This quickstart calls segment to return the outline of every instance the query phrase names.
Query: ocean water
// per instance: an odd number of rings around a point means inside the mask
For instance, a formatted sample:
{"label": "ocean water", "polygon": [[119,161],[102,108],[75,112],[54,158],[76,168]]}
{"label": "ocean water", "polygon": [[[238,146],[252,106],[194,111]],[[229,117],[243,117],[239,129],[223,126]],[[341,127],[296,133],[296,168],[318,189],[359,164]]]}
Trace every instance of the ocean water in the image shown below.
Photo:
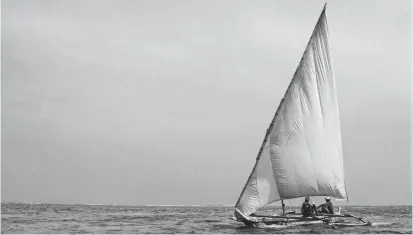
{"label": "ocean water", "polygon": [[[329,228],[322,226],[301,226],[279,229],[248,228],[241,223],[229,219],[233,214],[233,208],[222,206],[121,206],[99,205],[68,205],[46,204],[2,203],[1,208],[2,221],[1,228],[1,233],[51,233],[55,234],[62,233],[130,233],[201,233],[240,234],[285,233],[325,233],[329,234],[336,233],[412,233],[412,206],[369,206],[343,207],[342,211],[350,213],[376,223],[376,226],[360,227]],[[267,208],[259,213],[278,213],[280,208]],[[298,211],[299,208],[292,208]]]}

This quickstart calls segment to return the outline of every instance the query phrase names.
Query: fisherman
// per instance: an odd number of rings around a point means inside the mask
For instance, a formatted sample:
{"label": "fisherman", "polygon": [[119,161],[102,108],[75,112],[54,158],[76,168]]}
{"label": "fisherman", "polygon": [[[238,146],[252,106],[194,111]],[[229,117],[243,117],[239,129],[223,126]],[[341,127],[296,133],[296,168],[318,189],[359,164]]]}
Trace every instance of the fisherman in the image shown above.
{"label": "fisherman", "polygon": [[316,205],[315,204],[311,202],[310,197],[306,196],[308,197],[305,197],[305,201],[303,203],[301,208],[301,212],[304,217],[308,217],[312,216],[317,213]]}
{"label": "fisherman", "polygon": [[330,197],[327,196],[325,199],[326,201],[327,202],[317,207],[317,211],[319,212],[331,214],[334,214],[334,210],[333,205],[331,201]]}

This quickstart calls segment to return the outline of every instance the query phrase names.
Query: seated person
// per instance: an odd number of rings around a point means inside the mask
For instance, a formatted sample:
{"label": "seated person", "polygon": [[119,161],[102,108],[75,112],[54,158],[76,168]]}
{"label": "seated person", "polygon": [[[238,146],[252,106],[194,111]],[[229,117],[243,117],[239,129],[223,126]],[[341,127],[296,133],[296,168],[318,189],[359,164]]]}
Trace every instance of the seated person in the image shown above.
{"label": "seated person", "polygon": [[327,202],[317,207],[317,211],[323,213],[334,214],[334,210],[333,205],[331,201],[330,197],[327,196],[325,199],[326,201]]}
{"label": "seated person", "polygon": [[317,213],[316,206],[315,204],[310,201],[310,197],[306,196],[308,197],[305,197],[305,201],[303,203],[301,208],[301,212],[304,217],[308,217],[312,216]]}

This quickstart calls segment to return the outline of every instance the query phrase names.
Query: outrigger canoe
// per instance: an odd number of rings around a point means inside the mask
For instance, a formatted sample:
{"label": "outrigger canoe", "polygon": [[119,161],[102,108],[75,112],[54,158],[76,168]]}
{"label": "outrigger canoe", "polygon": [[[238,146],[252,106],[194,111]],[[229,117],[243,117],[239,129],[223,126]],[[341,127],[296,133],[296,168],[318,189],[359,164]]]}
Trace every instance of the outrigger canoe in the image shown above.
{"label": "outrigger canoe", "polygon": [[[236,203],[233,219],[243,223],[248,226],[261,227],[284,227],[300,225],[319,224],[331,226],[367,226],[372,224],[350,214],[321,214],[311,217],[305,217],[294,215],[289,215],[284,213],[284,200],[310,196],[328,196],[337,199],[348,199],[344,175],[344,166],[337,94],[332,62],[329,49],[327,20],[325,15],[326,9],[325,5],[313,31],[300,62],[267,130],[253,168],[241,193]],[[280,200],[284,214],[271,216],[253,214],[259,209],[269,204]]]}
{"label": "outrigger canoe", "polygon": [[252,215],[245,217],[241,219],[236,217],[231,218],[236,221],[243,222],[246,226],[250,227],[267,228],[282,228],[296,226],[321,225],[333,227],[344,227],[367,226],[371,226],[373,223],[366,221],[359,217],[349,214],[328,214],[318,213],[317,215],[310,217],[305,217],[298,215],[292,214],[288,215]]}

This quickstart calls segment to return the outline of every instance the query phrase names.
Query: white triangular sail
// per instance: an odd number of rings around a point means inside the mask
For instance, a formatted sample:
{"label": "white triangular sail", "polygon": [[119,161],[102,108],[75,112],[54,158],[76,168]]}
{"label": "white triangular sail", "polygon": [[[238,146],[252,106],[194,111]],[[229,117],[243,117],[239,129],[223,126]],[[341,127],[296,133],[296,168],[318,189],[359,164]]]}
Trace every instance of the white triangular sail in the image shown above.
{"label": "white triangular sail", "polygon": [[344,170],[339,116],[333,69],[329,51],[327,22],[324,8],[317,23],[300,63],[288,88],[269,127],[252,172],[244,188],[236,205],[236,217],[240,213],[247,216],[254,212],[259,208],[270,203],[284,199],[289,199],[307,196],[330,196],[338,198],[347,198],[344,181]]}

